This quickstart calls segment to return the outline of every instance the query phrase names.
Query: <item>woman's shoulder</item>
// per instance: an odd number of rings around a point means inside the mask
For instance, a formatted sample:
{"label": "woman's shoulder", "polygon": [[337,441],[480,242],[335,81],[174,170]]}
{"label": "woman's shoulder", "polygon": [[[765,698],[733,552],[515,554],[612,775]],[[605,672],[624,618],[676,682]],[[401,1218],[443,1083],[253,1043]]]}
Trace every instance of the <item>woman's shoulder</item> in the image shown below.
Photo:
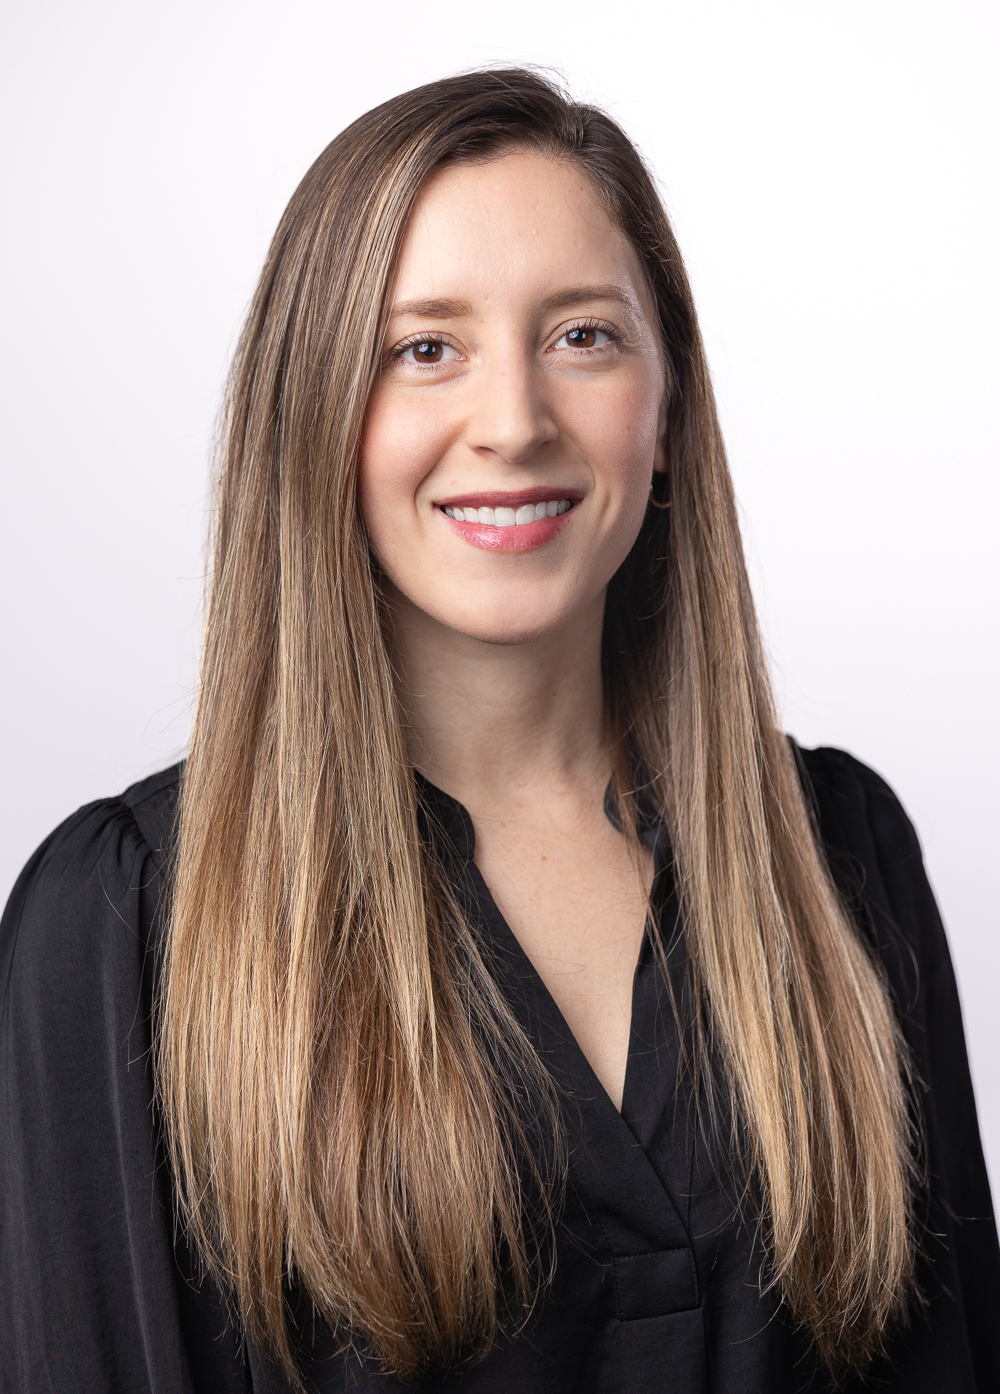
{"label": "woman's shoulder", "polygon": [[[922,876],[922,853],[916,831],[896,793],[883,777],[848,752],[831,747],[804,749],[792,743],[802,780],[836,879],[847,892],[898,892],[901,883]],[[864,872],[862,885],[851,875],[849,864],[853,859],[856,873]]]}
{"label": "woman's shoulder", "polygon": [[803,749],[792,745],[835,883],[852,913],[884,963],[902,1011],[917,1009],[936,972],[951,976],[952,972],[944,927],[926,874],[918,835],[895,791],[880,775],[852,755],[836,748]]}
{"label": "woman's shoulder", "polygon": [[176,820],[184,762],[182,761],[132,785],[120,797],[121,804],[128,809],[147,845],[160,865],[164,865],[169,854]]}
{"label": "woman's shoulder", "polygon": [[123,950],[130,961],[145,954],[151,942],[163,889],[182,766],[176,765],[139,782],[120,795],[91,802],[68,817],[37,848],[14,885],[0,927],[0,977],[5,1005],[10,1008],[12,990],[22,999],[54,991],[63,1001],[81,979],[91,980],[95,967],[121,967]]}
{"label": "woman's shoulder", "polygon": [[920,857],[920,848],[916,833],[896,793],[878,773],[848,752],[832,747],[802,748],[795,745],[795,750],[819,823],[824,842],[852,846],[864,846],[873,838],[883,856],[895,856],[905,861]]}

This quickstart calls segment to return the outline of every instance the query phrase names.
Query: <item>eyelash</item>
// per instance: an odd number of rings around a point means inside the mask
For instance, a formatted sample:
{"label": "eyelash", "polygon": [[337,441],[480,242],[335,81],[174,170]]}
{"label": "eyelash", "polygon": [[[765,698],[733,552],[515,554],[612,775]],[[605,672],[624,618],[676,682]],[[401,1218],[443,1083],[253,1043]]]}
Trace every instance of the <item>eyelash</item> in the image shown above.
{"label": "eyelash", "polygon": [[[389,354],[389,361],[394,362],[399,360],[406,351],[420,344],[440,344],[445,347],[456,347],[442,336],[424,333],[412,336],[394,347]],[[440,366],[436,364],[421,365],[413,362],[412,367],[425,367],[430,368]]]}
{"label": "eyelash", "polygon": [[[389,362],[398,362],[409,349],[421,344],[440,344],[445,347],[455,347],[441,335],[416,334],[403,341],[392,349],[389,355]],[[594,329],[606,334],[610,343],[620,343],[622,336],[615,327],[607,322],[591,318],[571,324],[564,329],[556,341],[577,330]],[[588,349],[572,349],[568,350],[580,355],[588,355],[602,351],[607,345],[601,345]],[[421,365],[413,362],[412,366],[422,370],[437,368],[438,364]]]}
{"label": "eyelash", "polygon": [[[622,336],[615,326],[605,321],[591,318],[571,324],[565,328],[558,337],[561,339],[575,331],[591,329],[605,333],[610,343],[616,344],[621,342]],[[598,353],[608,345],[600,345],[589,349],[578,348],[571,351],[579,354],[589,354]]]}

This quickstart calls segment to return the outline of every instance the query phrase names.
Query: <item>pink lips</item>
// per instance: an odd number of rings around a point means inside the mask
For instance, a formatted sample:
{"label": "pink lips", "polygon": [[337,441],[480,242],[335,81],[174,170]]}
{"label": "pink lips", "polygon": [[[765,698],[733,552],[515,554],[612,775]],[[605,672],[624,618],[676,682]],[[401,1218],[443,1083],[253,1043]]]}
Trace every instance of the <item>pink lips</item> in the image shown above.
{"label": "pink lips", "polygon": [[504,553],[522,553],[536,550],[553,540],[568,524],[575,510],[572,506],[568,511],[558,516],[540,519],[533,523],[503,527],[473,522],[459,522],[443,513],[444,507],[505,507],[515,510],[524,505],[545,502],[554,499],[570,499],[575,504],[579,502],[580,494],[572,489],[555,491],[551,488],[537,486],[517,492],[487,491],[452,497],[438,502],[437,509],[449,527],[471,545],[490,551]]}
{"label": "pink lips", "polygon": [[473,545],[493,552],[516,553],[532,551],[548,543],[567,525],[573,513],[572,509],[560,516],[542,519],[530,524],[506,527],[498,527],[485,524],[460,522],[441,514],[445,522],[462,538]]}

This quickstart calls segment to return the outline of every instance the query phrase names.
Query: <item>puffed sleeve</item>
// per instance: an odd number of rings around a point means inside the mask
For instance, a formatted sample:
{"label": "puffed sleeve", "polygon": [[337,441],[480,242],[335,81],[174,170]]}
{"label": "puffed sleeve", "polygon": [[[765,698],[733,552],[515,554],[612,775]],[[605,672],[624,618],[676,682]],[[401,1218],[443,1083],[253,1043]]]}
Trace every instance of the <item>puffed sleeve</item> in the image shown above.
{"label": "puffed sleeve", "polygon": [[0,1377],[0,1389],[11,1394],[71,1390],[86,1394],[174,1394],[248,1389],[236,1339],[216,1293],[197,1283],[183,1247],[175,1253],[171,1189],[157,1141],[150,1055],[154,967],[151,940],[160,894],[161,867],[125,798],[90,804],[65,822],[35,853],[16,884],[0,927]]}
{"label": "puffed sleeve", "polygon": [[885,1365],[872,1373],[876,1387],[907,1394],[971,1389],[983,1394],[1000,1389],[1000,1252],[967,1057],[958,992],[941,917],[927,879],[916,833],[894,792],[878,775],[844,752],[825,748],[799,752],[814,798],[820,829],[836,881],[883,963],[913,1066],[915,1109],[923,1135],[922,1172],[917,1205],[919,1256],[917,1278],[923,1301],[914,1306],[908,1330],[895,1340]]}

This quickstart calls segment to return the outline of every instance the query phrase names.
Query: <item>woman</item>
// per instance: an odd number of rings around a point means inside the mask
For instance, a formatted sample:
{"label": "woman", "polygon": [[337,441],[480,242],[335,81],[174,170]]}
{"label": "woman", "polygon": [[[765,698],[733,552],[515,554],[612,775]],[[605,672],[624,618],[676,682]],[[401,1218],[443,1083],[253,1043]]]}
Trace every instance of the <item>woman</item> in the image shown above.
{"label": "woman", "polygon": [[800,752],[776,730],[704,357],[680,256],[646,170],[618,127],[526,71],[449,78],[386,103],[338,136],[305,177],[280,224],[236,357],[229,396],[200,701],[188,762],[73,816],[36,854],[15,890],[4,925],[5,1389],[145,1389],[796,1390],[858,1385],[909,1391],[993,1388],[1000,1265],[948,953],[908,820],[879,777],[839,751]]}

